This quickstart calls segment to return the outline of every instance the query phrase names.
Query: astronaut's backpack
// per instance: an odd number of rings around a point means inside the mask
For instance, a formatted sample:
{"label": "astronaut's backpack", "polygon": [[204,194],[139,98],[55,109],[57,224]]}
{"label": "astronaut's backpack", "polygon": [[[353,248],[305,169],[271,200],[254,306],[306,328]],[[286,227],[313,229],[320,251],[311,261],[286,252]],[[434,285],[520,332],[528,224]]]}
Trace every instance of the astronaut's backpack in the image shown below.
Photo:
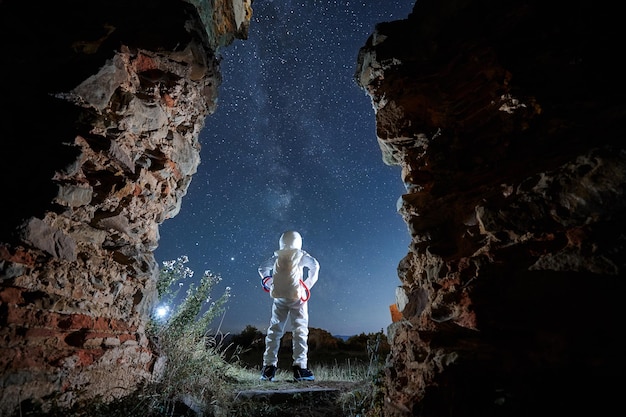
{"label": "astronaut's backpack", "polygon": [[299,265],[304,254],[302,250],[296,249],[284,249],[274,252],[277,256],[273,269],[272,284],[270,291],[270,295],[274,298],[284,298],[292,300],[300,299],[303,301],[307,301],[309,297],[309,292],[303,280],[303,270]]}

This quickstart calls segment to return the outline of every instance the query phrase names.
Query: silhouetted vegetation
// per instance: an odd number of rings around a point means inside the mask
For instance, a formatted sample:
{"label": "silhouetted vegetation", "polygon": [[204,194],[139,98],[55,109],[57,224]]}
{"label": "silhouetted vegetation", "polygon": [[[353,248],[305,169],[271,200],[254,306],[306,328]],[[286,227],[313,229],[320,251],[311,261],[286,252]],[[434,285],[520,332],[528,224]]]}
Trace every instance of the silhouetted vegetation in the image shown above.
{"label": "silhouetted vegetation", "polygon": [[[373,360],[380,365],[391,349],[385,334],[381,331],[377,333],[363,333],[352,336],[346,340],[333,336],[323,329],[309,328],[309,363],[313,365],[334,365],[339,366],[350,360],[353,365],[361,362],[369,364]],[[228,346],[225,353],[225,358],[229,361],[248,368],[261,368],[262,356],[265,346],[264,339],[266,335],[254,326],[247,325],[241,333],[225,337],[223,344]],[[292,344],[292,332],[286,332],[281,342],[279,353],[279,368],[281,363],[286,368],[290,368],[291,364]]]}

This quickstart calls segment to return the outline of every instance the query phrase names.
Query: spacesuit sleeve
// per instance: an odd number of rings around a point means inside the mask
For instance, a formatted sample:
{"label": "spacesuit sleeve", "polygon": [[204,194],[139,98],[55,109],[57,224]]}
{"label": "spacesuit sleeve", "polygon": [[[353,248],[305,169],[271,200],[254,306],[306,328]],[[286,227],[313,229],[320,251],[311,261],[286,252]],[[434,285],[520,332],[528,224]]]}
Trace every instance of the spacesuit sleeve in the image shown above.
{"label": "spacesuit sleeve", "polygon": [[272,270],[274,267],[276,256],[271,256],[273,257],[269,258],[260,264],[258,268],[258,272],[260,276],[262,279],[268,276],[272,276]]}
{"label": "spacesuit sleeve", "polygon": [[308,276],[304,281],[306,285],[309,289],[313,287],[317,281],[320,267],[319,262],[312,256],[306,252],[303,251],[304,255],[302,259],[302,266],[308,268]]}

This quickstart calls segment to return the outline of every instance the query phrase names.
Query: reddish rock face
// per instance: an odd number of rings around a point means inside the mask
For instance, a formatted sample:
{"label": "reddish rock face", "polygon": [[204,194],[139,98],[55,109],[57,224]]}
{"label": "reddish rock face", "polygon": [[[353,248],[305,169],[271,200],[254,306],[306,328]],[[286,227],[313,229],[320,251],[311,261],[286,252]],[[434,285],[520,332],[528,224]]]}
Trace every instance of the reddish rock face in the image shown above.
{"label": "reddish rock face", "polygon": [[624,143],[623,64],[613,57],[619,48],[618,23],[612,12],[589,3],[553,2],[446,1],[422,0],[406,20],[380,24],[360,52],[356,80],[370,94],[375,110],[379,143],[386,163],[400,165],[407,191],[398,204],[413,238],[409,253],[398,265],[402,284],[397,302],[404,318],[388,328],[393,343],[387,371],[386,416],[496,416],[546,415],[585,410],[595,413],[616,407],[619,396],[614,384],[624,370],[618,334],[625,316],[620,306],[624,288],[625,264],[626,152]]}
{"label": "reddish rock face", "polygon": [[214,111],[220,76],[214,51],[237,37],[246,38],[251,2],[216,1],[212,10],[204,1],[125,0],[80,2],[66,1],[29,3],[10,0],[0,2],[0,44],[3,52],[2,79],[4,99],[1,128],[3,203],[0,243],[0,416],[20,407],[22,411],[46,398],[43,407],[67,407],[97,397],[105,401],[127,394],[151,376],[155,358],[144,329],[155,297],[155,280],[158,269],[152,253],[159,241],[158,225],[176,214],[200,159],[198,137],[207,115]]}

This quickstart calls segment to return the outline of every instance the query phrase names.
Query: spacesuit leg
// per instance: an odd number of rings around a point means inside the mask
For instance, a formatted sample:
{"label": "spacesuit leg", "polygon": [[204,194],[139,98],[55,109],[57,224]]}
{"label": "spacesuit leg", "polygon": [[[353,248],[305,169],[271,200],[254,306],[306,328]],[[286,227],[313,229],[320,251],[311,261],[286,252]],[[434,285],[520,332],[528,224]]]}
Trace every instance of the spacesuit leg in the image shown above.
{"label": "spacesuit leg", "polygon": [[309,331],[308,326],[308,303],[299,300],[291,307],[291,320],[293,339],[293,365],[305,369],[307,368],[308,356],[308,335]]}
{"label": "spacesuit leg", "polygon": [[263,357],[263,365],[265,366],[270,365],[277,366],[278,358],[278,353],[280,345],[280,341],[284,333],[287,318],[290,310],[279,299],[275,299],[272,306],[272,314],[266,336],[265,341],[266,348]]}

